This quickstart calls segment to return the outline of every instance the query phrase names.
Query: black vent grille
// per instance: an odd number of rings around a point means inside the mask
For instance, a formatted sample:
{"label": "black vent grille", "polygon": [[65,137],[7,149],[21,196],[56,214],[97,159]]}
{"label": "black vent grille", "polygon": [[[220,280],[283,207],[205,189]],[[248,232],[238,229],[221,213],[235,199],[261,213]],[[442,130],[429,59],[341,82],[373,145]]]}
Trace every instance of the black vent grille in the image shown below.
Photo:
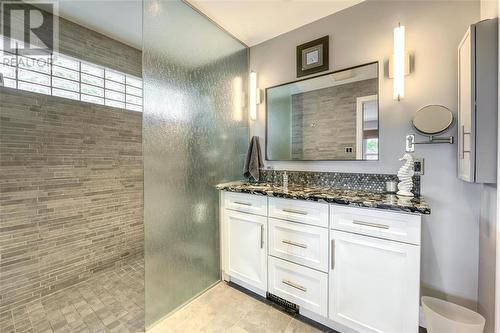
{"label": "black vent grille", "polygon": [[298,314],[299,312],[299,306],[293,303],[271,293],[267,292],[266,295],[267,300],[268,300],[283,308],[283,310],[289,313],[294,314]]}

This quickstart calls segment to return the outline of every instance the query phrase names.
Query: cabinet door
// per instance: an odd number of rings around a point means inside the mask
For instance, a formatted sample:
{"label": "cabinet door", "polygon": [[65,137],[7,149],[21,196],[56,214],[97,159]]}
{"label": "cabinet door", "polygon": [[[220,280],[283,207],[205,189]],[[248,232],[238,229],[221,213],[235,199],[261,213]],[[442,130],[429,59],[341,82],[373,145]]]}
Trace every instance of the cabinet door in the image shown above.
{"label": "cabinet door", "polygon": [[395,333],[417,333],[419,317],[419,284],[420,262],[419,246],[337,231],[331,231],[331,257],[329,297],[329,315],[330,319],[360,332]]}
{"label": "cabinet door", "polygon": [[475,98],[474,94],[475,88],[475,74],[473,70],[474,58],[474,46],[475,42],[474,29],[474,25],[467,31],[458,48],[458,72],[459,76],[458,85],[458,132],[459,136],[458,141],[458,177],[465,181],[474,182],[474,150],[475,144],[474,140],[475,120],[474,116],[475,110]]}
{"label": "cabinet door", "polygon": [[224,228],[226,228],[226,244],[225,248],[226,262],[226,274],[239,280],[262,291],[266,291],[267,287],[267,244],[266,240],[267,230],[267,219],[266,217],[226,210],[224,213]]}

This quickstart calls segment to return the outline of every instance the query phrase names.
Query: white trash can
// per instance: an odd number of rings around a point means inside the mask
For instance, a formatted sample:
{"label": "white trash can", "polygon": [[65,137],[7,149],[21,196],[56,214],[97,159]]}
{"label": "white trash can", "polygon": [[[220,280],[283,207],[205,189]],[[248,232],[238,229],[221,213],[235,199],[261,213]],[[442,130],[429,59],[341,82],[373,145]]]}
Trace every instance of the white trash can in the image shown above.
{"label": "white trash can", "polygon": [[483,333],[485,322],[484,317],[477,313],[464,307],[436,298],[424,296],[421,300],[424,311],[427,329],[428,333]]}

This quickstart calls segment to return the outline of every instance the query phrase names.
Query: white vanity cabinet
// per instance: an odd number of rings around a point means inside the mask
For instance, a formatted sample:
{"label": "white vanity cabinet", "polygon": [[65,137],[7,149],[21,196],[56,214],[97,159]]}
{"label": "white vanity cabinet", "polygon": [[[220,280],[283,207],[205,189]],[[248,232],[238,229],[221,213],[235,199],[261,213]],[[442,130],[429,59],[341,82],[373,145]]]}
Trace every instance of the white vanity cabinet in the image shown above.
{"label": "white vanity cabinet", "polygon": [[223,272],[229,276],[237,283],[261,295],[265,295],[267,288],[267,198],[263,196],[258,196],[236,193],[223,193],[222,222],[223,251],[222,260]]}
{"label": "white vanity cabinet", "polygon": [[277,198],[269,198],[269,227],[268,291],[273,294],[298,305],[301,309],[305,309],[326,318],[328,311],[328,243],[329,239],[328,220],[329,205],[325,203],[312,202]]}
{"label": "white vanity cabinet", "polygon": [[417,333],[419,324],[420,244],[421,215],[395,212],[387,210],[362,208],[308,201],[287,199],[221,191],[222,253],[223,278],[234,282],[261,295],[272,294],[299,306],[301,314],[341,332],[380,333]]}
{"label": "white vanity cabinet", "polygon": [[360,332],[379,332],[417,333],[419,324],[420,255],[420,216],[359,208],[344,207],[332,205],[330,214],[331,228],[330,236],[331,246],[331,264],[329,276],[329,319]]}

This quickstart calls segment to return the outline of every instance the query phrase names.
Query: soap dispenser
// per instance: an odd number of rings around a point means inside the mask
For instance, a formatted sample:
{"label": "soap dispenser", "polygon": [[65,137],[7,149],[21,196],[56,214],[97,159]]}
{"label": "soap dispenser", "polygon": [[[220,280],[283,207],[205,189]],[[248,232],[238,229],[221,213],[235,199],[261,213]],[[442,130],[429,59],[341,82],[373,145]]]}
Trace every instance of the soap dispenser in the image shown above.
{"label": "soap dispenser", "polygon": [[285,189],[288,188],[288,175],[286,171],[285,170],[283,174],[282,178],[283,177],[282,181],[282,185]]}

